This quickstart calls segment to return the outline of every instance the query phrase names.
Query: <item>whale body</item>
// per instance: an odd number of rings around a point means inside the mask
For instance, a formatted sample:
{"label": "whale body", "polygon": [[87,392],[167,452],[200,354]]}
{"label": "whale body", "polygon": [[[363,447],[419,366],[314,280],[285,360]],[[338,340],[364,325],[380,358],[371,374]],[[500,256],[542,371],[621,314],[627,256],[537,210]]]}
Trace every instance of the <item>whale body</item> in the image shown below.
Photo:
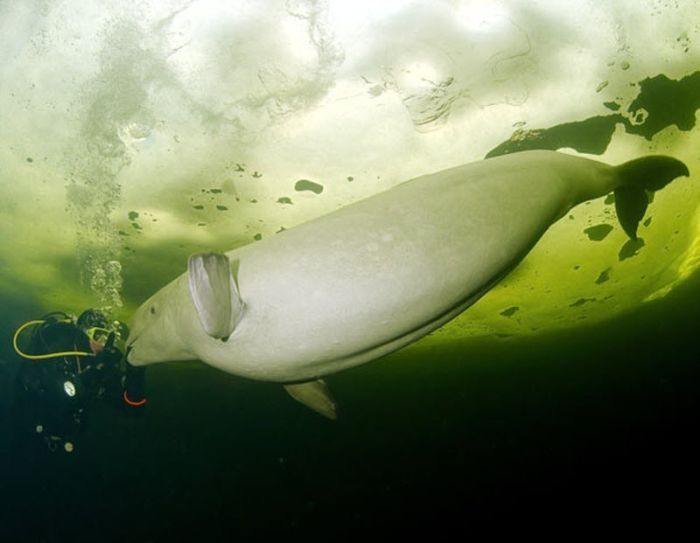
{"label": "whale body", "polygon": [[322,377],[378,358],[415,341],[456,317],[508,274],[524,258],[551,225],[578,204],[615,191],[618,220],[633,239],[648,202],[646,191],[658,190],[680,175],[689,175],[686,165],[674,158],[662,156],[643,157],[615,167],[593,160],[550,151],[526,151],[467,164],[413,179],[324,216],[227,253],[201,253],[190,257],[187,271],[144,302],[135,313],[127,343],[129,364],[144,365],[165,361],[197,359],[229,373],[248,378],[289,384],[287,390],[296,398],[331,418],[336,411]]}

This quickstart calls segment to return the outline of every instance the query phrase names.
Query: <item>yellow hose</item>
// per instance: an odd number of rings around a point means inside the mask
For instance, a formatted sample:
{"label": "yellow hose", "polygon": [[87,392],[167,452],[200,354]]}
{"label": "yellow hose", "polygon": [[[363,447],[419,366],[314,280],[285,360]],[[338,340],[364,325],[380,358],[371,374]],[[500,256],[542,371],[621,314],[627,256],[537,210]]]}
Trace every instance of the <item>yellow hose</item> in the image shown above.
{"label": "yellow hose", "polygon": [[95,356],[95,354],[91,352],[75,351],[71,351],[59,352],[36,355],[26,354],[20,350],[17,344],[17,340],[21,332],[27,327],[38,324],[43,324],[46,320],[33,320],[25,323],[18,328],[13,337],[13,348],[18,355],[29,360],[42,360],[67,356]]}

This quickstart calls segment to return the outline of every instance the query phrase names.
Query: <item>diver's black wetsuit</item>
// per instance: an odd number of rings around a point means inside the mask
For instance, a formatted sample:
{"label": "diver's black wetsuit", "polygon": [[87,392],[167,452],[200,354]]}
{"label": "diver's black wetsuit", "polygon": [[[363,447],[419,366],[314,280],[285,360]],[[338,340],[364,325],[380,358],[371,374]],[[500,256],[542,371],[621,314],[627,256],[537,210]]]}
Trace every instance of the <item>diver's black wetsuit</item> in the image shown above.
{"label": "diver's black wetsuit", "polygon": [[[101,351],[93,356],[68,355],[42,360],[23,360],[17,376],[15,408],[13,414],[16,436],[23,442],[39,439],[44,441],[50,450],[62,449],[71,452],[84,426],[91,402],[103,400],[115,406],[142,406],[141,402],[127,401],[126,390],[131,398],[143,398],[143,371],[124,364],[121,352],[113,346],[114,338],[112,334]],[[34,331],[28,350],[31,354],[59,353],[69,351],[91,353],[90,343],[86,334],[72,322],[50,317]]]}

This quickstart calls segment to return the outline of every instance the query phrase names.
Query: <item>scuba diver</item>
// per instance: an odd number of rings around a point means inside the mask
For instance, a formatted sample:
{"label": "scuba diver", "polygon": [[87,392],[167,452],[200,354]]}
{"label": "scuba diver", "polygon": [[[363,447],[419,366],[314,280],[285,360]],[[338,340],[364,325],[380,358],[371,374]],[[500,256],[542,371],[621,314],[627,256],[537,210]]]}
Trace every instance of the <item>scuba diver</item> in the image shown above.
{"label": "scuba diver", "polygon": [[[131,410],[140,410],[147,403],[144,394],[144,368],[136,368],[128,363],[116,343],[128,335],[127,326],[117,321],[110,323],[101,310],[87,309],[78,318],[62,312],[49,313],[39,320],[27,322],[18,328],[13,339],[13,345],[18,355],[24,359],[17,374],[15,422],[19,434],[30,439],[32,434],[44,442],[50,451],[61,450],[71,454],[75,447],[75,441],[82,431],[91,403],[100,400]],[[19,335],[29,327],[33,327],[26,351],[18,346]]]}

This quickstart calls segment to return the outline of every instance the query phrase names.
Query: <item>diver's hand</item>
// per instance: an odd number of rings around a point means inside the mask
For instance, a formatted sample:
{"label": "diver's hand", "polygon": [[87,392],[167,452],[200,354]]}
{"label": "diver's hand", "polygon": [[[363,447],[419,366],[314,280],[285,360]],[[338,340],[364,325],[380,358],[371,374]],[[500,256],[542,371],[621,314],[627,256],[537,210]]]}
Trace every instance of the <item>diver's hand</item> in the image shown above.
{"label": "diver's hand", "polygon": [[122,399],[125,405],[136,410],[142,410],[145,406],[147,402],[145,394],[145,368],[133,366],[126,360],[126,372],[123,381],[123,390]]}

